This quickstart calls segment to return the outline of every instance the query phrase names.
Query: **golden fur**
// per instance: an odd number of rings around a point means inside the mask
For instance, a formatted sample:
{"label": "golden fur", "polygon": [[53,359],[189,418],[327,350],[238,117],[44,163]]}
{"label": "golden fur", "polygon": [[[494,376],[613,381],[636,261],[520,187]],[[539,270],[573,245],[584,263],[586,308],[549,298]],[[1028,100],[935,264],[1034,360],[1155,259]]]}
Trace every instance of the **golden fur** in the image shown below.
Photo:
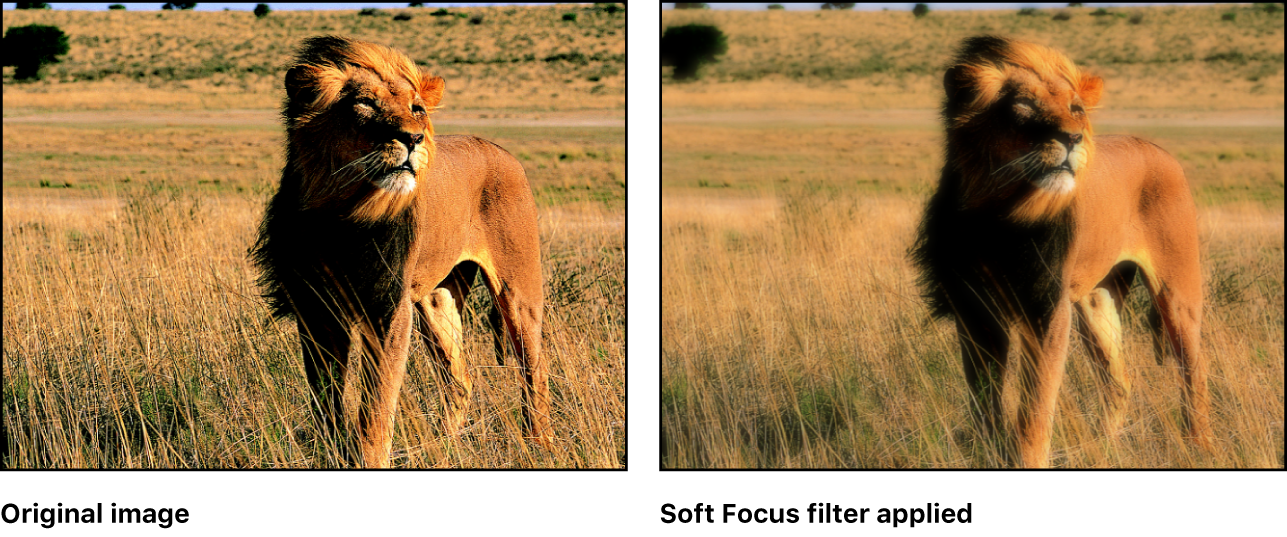
{"label": "golden fur", "polygon": [[[1169,346],[1182,366],[1185,388],[1185,413],[1190,434],[1202,448],[1211,446],[1206,363],[1199,346],[1202,297],[1195,209],[1181,165],[1160,147],[1130,136],[1092,136],[1089,113],[1102,95],[1102,79],[1083,73],[1063,54],[1043,46],[991,36],[966,39],[946,72],[943,120],[948,134],[945,163],[937,192],[929,201],[912,254],[935,314],[955,319],[967,380],[973,392],[976,419],[1009,461],[1028,467],[1049,466],[1051,427],[1063,374],[1073,307],[1106,392],[1107,428],[1115,431],[1120,424],[1131,384],[1121,354],[1120,310],[1137,272],[1141,273],[1156,307],[1158,352]],[[1001,387],[1012,343],[1018,347],[1020,404],[1013,437],[1002,423]]]}
{"label": "golden fur", "polygon": [[[497,306],[490,318],[496,332],[498,357],[507,342],[514,350],[524,377],[524,433],[544,445],[550,442],[547,366],[541,352],[543,292],[535,205],[521,164],[497,145],[469,136],[434,137],[429,115],[443,97],[443,79],[429,76],[402,54],[384,46],[330,36],[306,39],[288,70],[283,115],[287,132],[287,155],[279,191],[269,204],[252,254],[275,315],[296,318],[320,428],[348,462],[373,467],[388,466],[398,395],[405,371],[413,323],[432,353],[443,394],[443,421],[448,433],[457,432],[463,424],[472,386],[460,347],[461,311],[479,269]],[[342,403],[350,350],[356,343],[358,356],[356,421],[346,417]]]}

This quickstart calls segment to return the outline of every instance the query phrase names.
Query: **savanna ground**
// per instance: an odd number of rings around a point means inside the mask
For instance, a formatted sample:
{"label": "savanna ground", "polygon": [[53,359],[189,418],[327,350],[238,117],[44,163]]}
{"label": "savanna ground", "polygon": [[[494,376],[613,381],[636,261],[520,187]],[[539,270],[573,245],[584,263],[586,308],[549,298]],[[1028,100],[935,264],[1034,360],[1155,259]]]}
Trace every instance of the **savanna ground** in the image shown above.
{"label": "savanna ground", "polygon": [[[438,134],[470,133],[493,140],[518,157],[526,170],[538,203],[546,297],[544,347],[550,363],[555,448],[543,451],[521,440],[520,375],[512,356],[498,366],[485,316],[491,299],[476,286],[465,315],[465,351],[476,385],[467,428],[459,438],[441,434],[439,392],[421,341],[414,341],[396,425],[393,465],[401,468],[624,467],[626,463],[625,384],[625,266],[624,21],[592,8],[562,7],[451,9],[471,17],[433,17],[419,9],[411,22],[347,12],[277,12],[258,22],[250,13],[131,13],[5,12],[5,26],[35,22],[59,25],[72,37],[72,52],[39,82],[15,84],[5,68],[3,191],[4,334],[3,383],[4,466],[24,468],[291,468],[323,466],[334,455],[321,452],[308,409],[309,398],[294,324],[270,321],[246,257],[266,201],[275,190],[282,163],[282,130],[274,109],[281,100],[280,67],[299,38],[329,31],[395,45],[447,81],[447,93],[434,121]],[[180,68],[217,61],[231,64],[227,69],[189,72]],[[578,12],[578,21],[561,21],[566,12]],[[151,73],[149,62],[171,67]]]}
{"label": "savanna ground", "polygon": [[[1101,392],[1082,342],[1073,340],[1056,418],[1052,465],[1067,468],[1140,467],[1282,467],[1284,463],[1283,258],[1283,17],[1243,7],[1145,8],[1139,25],[1116,15],[1090,16],[1091,9],[1072,9],[1068,21],[1052,20],[1053,12],[936,12],[919,21],[906,12],[663,12],[663,26],[693,22],[714,24],[729,36],[729,53],[698,81],[663,84],[663,244],[661,464],[664,468],[987,467],[1001,463],[969,425],[968,396],[952,325],[930,319],[905,254],[942,163],[942,132],[936,116],[942,66],[952,45],[968,35],[994,32],[1051,44],[1106,79],[1106,93],[1094,118],[1098,133],[1127,133],[1154,140],[1182,162],[1198,203],[1205,301],[1202,348],[1211,362],[1212,418],[1217,439],[1214,453],[1201,453],[1183,439],[1180,373],[1173,356],[1157,365],[1145,322],[1150,303],[1137,282],[1124,321],[1129,371],[1135,382],[1122,434],[1108,438],[1099,427]],[[1007,391],[1011,420],[1017,394]]]}

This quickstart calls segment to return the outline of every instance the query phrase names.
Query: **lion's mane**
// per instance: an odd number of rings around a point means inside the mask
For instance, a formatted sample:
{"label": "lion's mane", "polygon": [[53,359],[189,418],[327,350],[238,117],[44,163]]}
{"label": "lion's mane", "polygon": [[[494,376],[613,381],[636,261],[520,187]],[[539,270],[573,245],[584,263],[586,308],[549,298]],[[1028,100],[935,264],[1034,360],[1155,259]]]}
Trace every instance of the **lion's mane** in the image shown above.
{"label": "lion's mane", "polygon": [[[280,188],[268,206],[251,257],[261,272],[260,284],[276,317],[289,317],[308,300],[317,305],[347,304],[355,312],[364,312],[380,322],[386,320],[404,288],[402,269],[408,256],[415,225],[409,206],[415,198],[414,192],[395,192],[375,187],[366,179],[371,172],[353,164],[366,161],[339,152],[351,144],[356,126],[349,121],[350,114],[332,113],[348,84],[352,84],[354,70],[367,69],[383,80],[406,80],[436,104],[442,93],[442,79],[425,75],[408,57],[384,46],[333,36],[307,38],[288,67],[282,116],[286,127],[286,156]],[[425,121],[422,148],[425,153],[421,171],[430,168],[436,153],[431,122]]]}
{"label": "lion's mane", "polygon": [[[990,304],[990,315],[996,316],[1000,308],[1036,317],[1042,316],[1060,293],[1061,279],[1049,268],[1063,263],[1070,243],[1073,225],[1069,208],[1075,197],[1076,187],[1060,191],[1038,188],[1025,173],[1031,172],[1002,152],[1021,152],[1033,146],[1032,134],[1016,129],[1001,100],[1006,98],[1019,71],[1028,71],[1041,80],[1064,80],[1080,94],[1089,108],[1097,102],[1103,85],[1099,78],[1083,74],[1067,56],[1043,46],[994,36],[979,36],[965,40],[949,64],[944,80],[946,95],[941,111],[946,133],[945,162],[937,191],[930,200],[912,256],[922,273],[921,282],[933,312],[943,317],[958,313],[946,297],[979,293],[982,289],[972,287],[979,282],[1006,287],[1010,291],[993,298],[1022,297],[1025,303]],[[1080,121],[1084,131],[1082,168],[1089,164],[1094,145],[1088,117]]]}

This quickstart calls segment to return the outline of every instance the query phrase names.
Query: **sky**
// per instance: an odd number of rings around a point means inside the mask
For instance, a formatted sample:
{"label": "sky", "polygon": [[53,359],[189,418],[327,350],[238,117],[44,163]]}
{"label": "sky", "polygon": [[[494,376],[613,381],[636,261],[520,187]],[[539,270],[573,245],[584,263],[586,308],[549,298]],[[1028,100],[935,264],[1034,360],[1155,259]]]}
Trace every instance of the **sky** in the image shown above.
{"label": "sky", "polygon": [[[408,6],[408,2],[394,3],[337,3],[329,4],[307,3],[284,3],[266,2],[272,10],[278,11],[301,10],[353,10],[370,7],[375,8],[404,8]],[[63,10],[106,11],[109,5],[120,3],[125,6],[127,11],[159,11],[164,2],[141,3],[109,2],[107,3],[49,3],[52,9]],[[199,3],[194,11],[222,11],[225,7],[230,10],[253,11],[257,3]],[[467,6],[522,5],[537,5],[528,3],[484,3],[480,4],[460,3],[425,3],[426,8]],[[15,3],[3,3],[3,9],[8,10],[14,9]]]}
{"label": "sky", "polygon": [[[927,3],[931,11],[952,10],[1015,10],[1026,7],[1043,8],[1059,8],[1066,7],[1068,3]],[[858,3],[854,9],[860,11],[878,11],[883,9],[909,11],[914,7],[915,3]],[[709,8],[717,10],[745,10],[756,11],[765,10],[770,3],[711,3]],[[1134,6],[1167,5],[1164,3],[1085,3],[1085,7],[1113,7]],[[822,3],[796,3],[780,2],[786,10],[818,10]],[[663,3],[664,9],[673,9],[674,3]]]}
{"label": "sky", "polygon": [[[931,10],[1014,10],[1025,7],[1048,8],[1066,7],[1067,3],[927,3]],[[272,10],[316,10],[320,7],[329,10],[354,10],[367,7],[380,8],[405,8],[409,3],[341,3],[329,4],[307,3],[279,3],[267,2]],[[140,3],[109,2],[105,3],[49,3],[53,10],[87,10],[102,11],[114,3],[121,3],[130,11],[152,11],[161,9],[162,2]],[[257,3],[198,3],[195,11],[221,11],[225,8],[232,10],[252,11]],[[860,3],[854,10],[877,11],[884,9],[910,11],[915,3]],[[769,3],[711,3],[711,9],[722,10],[765,10]],[[425,3],[425,7],[433,8],[442,7],[509,5],[537,5],[528,3]],[[786,10],[818,10],[822,3],[797,3],[781,2]],[[1086,7],[1107,7],[1165,5],[1154,3],[1133,4],[1129,3],[1087,3]],[[6,10],[14,9],[14,3],[4,3],[2,7]],[[673,9],[673,3],[663,3],[663,9]]]}

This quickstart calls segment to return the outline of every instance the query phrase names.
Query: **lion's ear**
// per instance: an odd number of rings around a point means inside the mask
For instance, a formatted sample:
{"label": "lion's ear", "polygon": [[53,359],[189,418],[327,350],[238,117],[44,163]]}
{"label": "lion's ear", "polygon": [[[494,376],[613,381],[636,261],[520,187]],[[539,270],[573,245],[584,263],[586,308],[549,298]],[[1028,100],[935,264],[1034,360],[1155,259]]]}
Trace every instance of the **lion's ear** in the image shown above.
{"label": "lion's ear", "polygon": [[1089,107],[1096,106],[1102,94],[1103,86],[1103,81],[1100,77],[1092,75],[1083,75],[1078,89],[1078,93],[1081,97],[1084,104]]}
{"label": "lion's ear", "polygon": [[298,65],[289,69],[285,78],[285,86],[287,97],[285,113],[288,118],[297,118],[310,108],[323,108],[331,106],[338,98],[348,76],[346,72],[333,68],[310,65]]}
{"label": "lion's ear", "polygon": [[285,113],[289,117],[298,117],[306,106],[312,103],[315,98],[315,94],[312,82],[313,67],[305,65],[299,65],[289,69],[285,78],[285,85],[287,100]]}
{"label": "lion's ear", "polygon": [[425,77],[420,90],[421,97],[429,107],[437,106],[440,102],[442,98],[445,84],[441,77]]}
{"label": "lion's ear", "polygon": [[958,65],[950,68],[945,72],[943,81],[944,89],[949,96],[954,96],[960,87],[966,84],[966,77],[964,73],[966,66],[962,65]]}

